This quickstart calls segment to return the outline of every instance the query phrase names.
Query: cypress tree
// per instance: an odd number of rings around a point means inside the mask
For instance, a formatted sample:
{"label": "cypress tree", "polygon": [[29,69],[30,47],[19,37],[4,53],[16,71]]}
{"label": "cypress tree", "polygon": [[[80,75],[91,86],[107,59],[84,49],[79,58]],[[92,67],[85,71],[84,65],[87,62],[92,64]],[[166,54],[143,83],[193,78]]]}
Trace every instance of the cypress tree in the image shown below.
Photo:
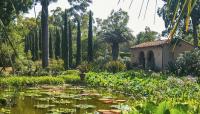
{"label": "cypress tree", "polygon": [[42,52],[41,54],[42,50],[42,34],[41,27],[39,27],[39,55],[40,57],[39,58],[43,57],[42,56]]}
{"label": "cypress tree", "polygon": [[72,42],[72,31],[71,26],[71,22],[69,19],[69,25],[68,23],[69,27],[69,67],[72,68],[73,66],[73,55]]}
{"label": "cypress tree", "polygon": [[35,43],[35,54],[36,60],[39,60],[40,59],[39,52],[39,30],[37,28],[36,32]]}
{"label": "cypress tree", "polygon": [[32,47],[32,59],[35,60],[36,60],[35,53],[35,38],[36,34],[35,36],[35,31],[33,31],[32,36],[32,45],[31,43]]}
{"label": "cypress tree", "polygon": [[60,32],[58,28],[56,28],[56,34],[55,47],[55,55],[56,59],[59,59],[61,56],[61,37]]}
{"label": "cypress tree", "polygon": [[32,53],[32,37],[33,37],[31,32],[30,34],[29,32],[29,48]]}
{"label": "cypress tree", "polygon": [[63,39],[64,37],[63,42],[64,40],[63,45],[64,50],[63,50],[64,68],[67,69],[69,68],[69,54],[68,41],[69,41],[68,38],[68,21],[67,14],[67,10],[65,10],[64,21],[64,34],[62,35],[64,35]]}
{"label": "cypress tree", "polygon": [[24,52],[27,53],[29,49],[28,46],[28,36],[25,37],[24,46]]}
{"label": "cypress tree", "polygon": [[89,16],[89,20],[88,33],[88,62],[92,62],[93,60],[93,31],[92,18],[93,20],[92,15],[92,11],[90,11]]}
{"label": "cypress tree", "polygon": [[49,56],[50,58],[54,58],[53,53],[53,44],[52,31],[49,31]]}
{"label": "cypress tree", "polygon": [[80,22],[81,21],[77,20],[77,48],[76,61],[76,66],[80,65],[81,63],[81,33]]}
{"label": "cypress tree", "polygon": [[30,43],[31,45],[30,36],[30,32],[27,37],[27,48],[29,52],[31,50],[30,45],[31,47]]}

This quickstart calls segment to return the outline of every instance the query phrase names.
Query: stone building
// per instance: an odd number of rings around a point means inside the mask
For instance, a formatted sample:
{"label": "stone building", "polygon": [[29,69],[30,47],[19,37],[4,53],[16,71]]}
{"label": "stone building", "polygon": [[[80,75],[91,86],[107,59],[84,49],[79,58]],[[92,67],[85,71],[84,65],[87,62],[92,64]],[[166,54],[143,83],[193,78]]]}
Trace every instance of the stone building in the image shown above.
{"label": "stone building", "polygon": [[132,63],[138,65],[139,67],[147,69],[162,70],[166,69],[170,62],[173,63],[179,55],[181,53],[185,51],[189,51],[193,49],[193,45],[181,39],[174,39],[170,42],[167,40],[160,40],[149,42],[142,43],[131,47],[131,59]]}

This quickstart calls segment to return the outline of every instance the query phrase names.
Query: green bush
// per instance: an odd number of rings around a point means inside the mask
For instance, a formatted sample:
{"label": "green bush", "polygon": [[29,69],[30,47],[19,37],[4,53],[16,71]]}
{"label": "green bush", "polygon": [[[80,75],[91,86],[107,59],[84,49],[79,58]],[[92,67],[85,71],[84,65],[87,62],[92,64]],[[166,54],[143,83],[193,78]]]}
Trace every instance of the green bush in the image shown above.
{"label": "green bush", "polygon": [[50,60],[48,68],[43,69],[41,64],[42,64],[41,61],[36,61],[34,62],[30,60],[31,61],[23,60],[20,59],[19,61],[17,58],[15,65],[16,67],[14,68],[17,68],[15,74],[19,76],[43,76],[52,75],[54,76],[61,75],[64,70],[63,65],[64,64],[63,60],[59,59],[59,60],[52,59]]}
{"label": "green bush", "polygon": [[177,59],[174,65],[170,64],[172,65],[169,65],[169,70],[177,75],[183,76],[184,75],[190,75],[199,76],[200,74],[200,50],[198,49],[196,49],[192,51],[183,52],[185,53],[181,54],[180,55]]}
{"label": "green bush", "polygon": [[121,63],[123,62],[117,61],[112,61],[108,62],[105,66],[106,70],[109,72],[116,73],[122,71],[124,71],[126,68],[125,64]]}
{"label": "green bush", "polygon": [[82,73],[86,73],[90,71],[91,69],[91,65],[87,63],[83,63],[76,68]]}
{"label": "green bush", "polygon": [[91,65],[92,69],[91,70],[96,72],[100,72],[105,71],[105,64],[112,60],[112,57],[108,55],[103,56],[105,57],[101,56],[99,56]]}

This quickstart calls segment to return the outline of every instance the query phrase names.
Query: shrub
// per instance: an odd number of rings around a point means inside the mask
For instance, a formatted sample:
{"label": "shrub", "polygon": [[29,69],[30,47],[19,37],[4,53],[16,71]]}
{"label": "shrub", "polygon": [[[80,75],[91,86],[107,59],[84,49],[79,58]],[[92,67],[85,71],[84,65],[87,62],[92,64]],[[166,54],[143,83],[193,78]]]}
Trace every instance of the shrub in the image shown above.
{"label": "shrub", "polygon": [[105,66],[106,70],[109,72],[116,73],[122,71],[124,71],[126,68],[125,64],[121,63],[123,62],[117,61],[112,61],[108,62]]}
{"label": "shrub", "polygon": [[91,65],[87,63],[84,63],[80,65],[76,68],[82,73],[86,73],[90,71],[91,67]]}
{"label": "shrub", "polygon": [[96,72],[100,72],[105,70],[105,64],[112,60],[112,57],[107,55],[105,57],[101,56],[99,57],[91,64],[92,68],[91,70]]}
{"label": "shrub", "polygon": [[199,76],[200,74],[200,50],[198,49],[194,49],[196,50],[184,52],[183,54],[180,54],[176,61],[174,65],[169,65],[170,68],[168,69],[172,72],[178,75],[192,75]]}

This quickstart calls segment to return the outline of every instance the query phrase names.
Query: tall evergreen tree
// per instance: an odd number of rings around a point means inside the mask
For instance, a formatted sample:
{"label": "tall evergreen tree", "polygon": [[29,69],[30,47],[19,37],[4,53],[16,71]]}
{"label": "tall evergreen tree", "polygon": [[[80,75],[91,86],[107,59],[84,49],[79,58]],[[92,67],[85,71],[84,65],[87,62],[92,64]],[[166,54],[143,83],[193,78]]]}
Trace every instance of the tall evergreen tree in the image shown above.
{"label": "tall evergreen tree", "polygon": [[41,27],[39,27],[39,55],[41,59],[42,57],[42,52],[41,54],[42,50],[42,34]]}
{"label": "tall evergreen tree", "polygon": [[29,49],[28,45],[28,41],[29,39],[28,34],[25,38],[24,51],[26,53],[27,53]]}
{"label": "tall evergreen tree", "polygon": [[77,48],[76,61],[76,66],[80,65],[81,63],[81,31],[80,24],[80,20],[77,20]]}
{"label": "tall evergreen tree", "polygon": [[92,24],[93,20],[92,15],[92,11],[90,11],[89,16],[89,20],[88,33],[88,62],[92,62],[93,60],[93,25]]}
{"label": "tall evergreen tree", "polygon": [[36,60],[35,51],[35,40],[36,34],[35,36],[35,31],[33,31],[32,34],[32,42],[31,47],[32,45],[32,52],[31,50],[32,54],[32,59],[35,60]]}
{"label": "tall evergreen tree", "polygon": [[61,56],[61,36],[60,32],[58,28],[56,28],[56,34],[55,47],[55,55],[56,59],[59,59]]}
{"label": "tall evergreen tree", "polygon": [[69,41],[68,37],[69,39],[68,28],[68,23],[67,10],[65,10],[64,19],[64,32],[63,35],[64,35],[63,39],[64,37],[63,42],[64,40],[63,45],[64,50],[63,50],[64,68],[67,69],[69,68],[69,48],[68,45]]}
{"label": "tall evergreen tree", "polygon": [[54,56],[53,53],[54,55],[53,50],[53,40],[52,31],[49,31],[49,56],[50,58],[54,58]]}
{"label": "tall evergreen tree", "polygon": [[69,19],[69,25],[68,23],[69,27],[69,67],[72,68],[73,66],[73,55],[72,42],[72,31],[71,26],[71,22]]}
{"label": "tall evergreen tree", "polygon": [[36,31],[35,36],[35,56],[36,58],[34,59],[39,60],[40,59],[39,52],[39,30],[37,28],[36,30],[35,33]]}

